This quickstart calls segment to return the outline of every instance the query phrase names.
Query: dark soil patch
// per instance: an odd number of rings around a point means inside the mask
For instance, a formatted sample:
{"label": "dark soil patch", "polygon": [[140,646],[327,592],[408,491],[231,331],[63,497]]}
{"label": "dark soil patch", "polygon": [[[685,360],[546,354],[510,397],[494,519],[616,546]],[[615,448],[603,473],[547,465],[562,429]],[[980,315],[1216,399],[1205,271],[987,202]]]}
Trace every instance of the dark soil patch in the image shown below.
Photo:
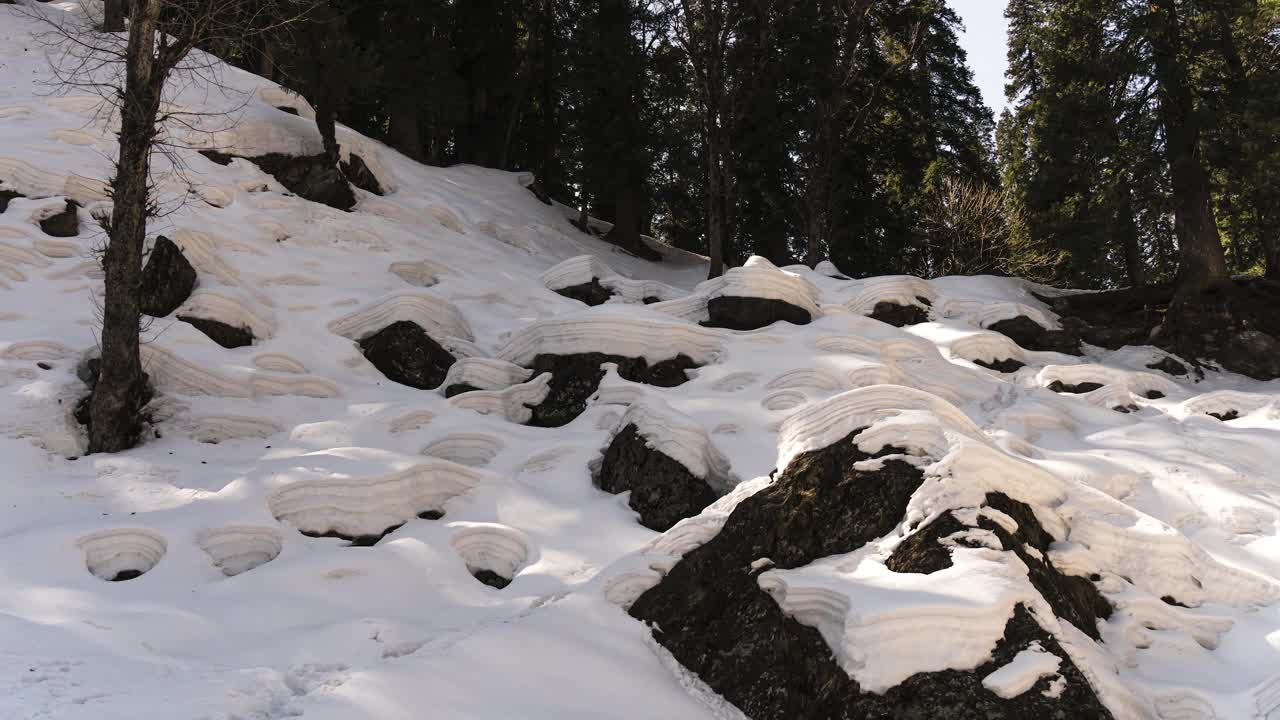
{"label": "dark soil patch", "polygon": [[1164,393],[1157,390],[1150,390],[1145,393],[1145,398],[1150,400],[1161,399],[1165,397]]}
{"label": "dark soil patch", "polygon": [[163,317],[169,315],[188,299],[195,286],[197,273],[174,242],[162,235],[157,237],[152,250],[143,269],[140,284],[140,308],[143,313],[153,317]]}
{"label": "dark soil patch", "polygon": [[1003,373],[1013,373],[1025,366],[1026,364],[1011,358],[992,360],[991,362],[978,359],[971,361],[976,365]]}
{"label": "dark soil patch", "polygon": [[511,578],[507,578],[491,570],[483,569],[472,571],[472,575],[479,581],[484,584],[497,589],[503,589],[511,583]]}
{"label": "dark soil patch", "polygon": [[928,321],[928,311],[916,305],[904,305],[893,302],[878,302],[869,317],[882,322],[898,327],[913,325]]}
{"label": "dark soil patch", "polygon": [[592,276],[591,281],[554,290],[558,294],[584,303],[589,306],[597,306],[603,304],[613,296],[613,292],[601,284],[598,278]]}
{"label": "dark soil patch", "polygon": [[229,349],[253,345],[254,337],[249,328],[232,326],[217,320],[202,318],[186,315],[178,315],[177,319],[193,326],[222,347]]}
{"label": "dark soil patch", "polygon": [[429,509],[416,514],[418,518],[428,520],[437,520],[442,518],[446,515],[442,510],[434,509]]}
{"label": "dark soil patch", "polygon": [[1104,384],[1092,382],[1084,382],[1076,384],[1070,384],[1055,380],[1046,387],[1056,393],[1082,394],[1091,392],[1104,387]]}
{"label": "dark soil patch", "polygon": [[[753,561],[768,557],[776,568],[796,568],[819,558],[852,551],[892,531],[901,521],[910,497],[923,481],[923,472],[908,463],[887,459],[879,470],[859,471],[852,464],[870,458],[852,443],[857,431],[832,446],[800,455],[770,485],[738,504],[717,536],[683,557],[658,585],[643,594],[632,606],[629,614],[653,626],[654,638],[710,687],[754,720],[819,719],[1027,718],[1111,717],[1057,642],[1020,605],[1006,625],[1004,637],[994,647],[992,660],[973,670],[920,673],[882,694],[866,693],[837,663],[819,632],[783,614],[776,602],[758,586]],[[1042,678],[1031,690],[1006,701],[982,687],[982,679],[1034,642],[1061,658],[1060,673],[1068,680],[1061,698],[1044,697],[1050,679]],[[922,564],[939,564],[938,554],[920,545]],[[880,455],[901,451],[886,447]]]}
{"label": "dark soil patch", "polygon": [[64,209],[58,213],[40,221],[39,225],[45,234],[56,237],[73,237],[79,234],[78,204],[69,198],[65,203]]}
{"label": "dark soil patch", "polygon": [[111,579],[112,582],[120,582],[135,579],[143,575],[143,571],[135,569],[126,569],[118,572]]}
{"label": "dark soil patch", "polygon": [[654,304],[662,301],[660,297],[654,296],[646,296],[642,299],[642,303],[646,305]]}
{"label": "dark soil patch", "polygon": [[300,115],[299,110],[293,107],[279,105],[274,107],[278,110],[296,116]]}
{"label": "dark soil patch", "polygon": [[619,375],[625,379],[659,387],[675,387],[687,381],[686,370],[699,367],[692,359],[682,354],[651,365],[643,358],[631,358],[601,353],[584,353],[568,355],[543,354],[537,355],[529,366],[535,377],[545,372],[553,374],[548,394],[539,405],[532,407],[532,417],[529,424],[540,427],[561,427],[577,417],[585,410],[587,401],[596,391],[605,372],[600,366],[605,363],[617,363]]}
{"label": "dark soil patch", "polygon": [[700,323],[704,326],[724,328],[742,331],[753,330],[769,326],[775,322],[782,321],[798,325],[807,325],[812,319],[808,311],[779,299],[733,296],[720,296],[711,299],[708,304],[709,319]]}
{"label": "dark soil patch", "polygon": [[615,494],[630,491],[629,506],[639,514],[641,525],[660,532],[667,530],[682,519],[696,515],[716,499],[716,494],[703,479],[696,477],[683,465],[660,451],[649,446],[634,424],[629,424],[615,435],[604,454],[600,470],[594,479],[596,486],[607,492]]}
{"label": "dark soil patch", "polygon": [[456,359],[418,325],[410,321],[398,321],[363,339],[359,343],[365,357],[389,379],[398,383],[420,389],[434,389],[442,383]]}

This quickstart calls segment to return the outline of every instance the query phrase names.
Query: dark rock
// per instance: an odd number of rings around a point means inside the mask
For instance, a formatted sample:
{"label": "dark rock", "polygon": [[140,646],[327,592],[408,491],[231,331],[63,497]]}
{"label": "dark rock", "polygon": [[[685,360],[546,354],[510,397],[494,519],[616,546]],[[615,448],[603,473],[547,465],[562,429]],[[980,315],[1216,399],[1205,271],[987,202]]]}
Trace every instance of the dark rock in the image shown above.
{"label": "dark rock", "polygon": [[1003,373],[1013,373],[1025,366],[1025,364],[1017,360],[1009,358],[991,361],[987,361],[976,359],[971,361],[976,365],[997,371]]}
{"label": "dark rock", "polygon": [[[291,192],[305,199],[325,204],[344,211],[350,210],[357,202],[340,168],[330,164],[326,155],[296,156],[274,153],[264,155],[242,158],[255,164],[266,173],[272,176]],[[220,165],[228,165],[237,156],[212,150],[200,150],[200,154]]]}
{"label": "dark rock", "polygon": [[234,156],[214,150],[199,150],[198,153],[216,164],[223,166],[229,166]]}
{"label": "dark rock", "polygon": [[585,410],[587,401],[596,391],[605,372],[600,366],[605,363],[616,363],[620,377],[628,380],[661,387],[674,387],[688,381],[686,370],[698,367],[691,358],[682,354],[659,362],[650,366],[644,358],[631,358],[601,353],[585,353],[568,355],[543,354],[537,355],[529,366],[535,377],[545,372],[551,373],[552,377],[547,395],[539,405],[533,407],[530,425],[541,427],[560,427],[570,422]]}
{"label": "dark rock", "polygon": [[916,296],[916,300],[925,307],[932,307],[932,302],[928,298],[921,296]]}
{"label": "dark rock", "polygon": [[1124,405],[1118,405],[1113,407],[1112,410],[1120,413],[1127,414],[1137,412],[1141,409],[1137,405],[1131,404]]}
{"label": "dark rock", "polygon": [[448,370],[456,360],[453,356],[433,339],[418,325],[410,321],[397,321],[359,342],[365,357],[390,380],[419,389],[434,389],[444,381]]}
{"label": "dark rock", "polygon": [[717,327],[743,331],[763,328],[779,321],[783,321],[798,325],[805,325],[811,322],[811,316],[808,311],[779,299],[733,296],[720,296],[711,299],[708,304],[709,319],[700,324],[709,327]]}
{"label": "dark rock", "polygon": [[36,363],[38,368],[45,370],[51,370],[53,366],[48,363],[41,361]]}
{"label": "dark rock", "polygon": [[456,395],[479,390],[481,389],[470,384],[460,383],[456,383],[445,388],[444,392],[445,398],[450,398]]}
{"label": "dark rock", "polygon": [[443,518],[445,514],[442,510],[434,509],[429,509],[416,514],[418,518],[428,520],[437,520]]}
{"label": "dark rock", "polygon": [[1156,399],[1160,399],[1165,397],[1164,393],[1157,390],[1150,390],[1145,393],[1145,397],[1152,400]]}
{"label": "dark rock", "polygon": [[497,589],[502,589],[510,584],[511,579],[502,576],[493,571],[485,569],[472,570],[472,575],[479,581],[484,584]]}
{"label": "dark rock", "polygon": [[904,305],[893,302],[878,302],[869,316],[874,319],[898,327],[918,324],[928,321],[928,311],[916,305]]}
{"label": "dark rock", "polygon": [[951,567],[952,561],[949,548],[941,543],[941,539],[969,529],[948,512],[931,523],[908,536],[897,546],[886,562],[886,567],[893,572],[928,574]]}
{"label": "dark rock", "polygon": [[1161,597],[1161,600],[1165,603],[1174,606],[1185,608],[1189,608],[1190,606],[1180,602],[1171,596],[1166,595]]}
{"label": "dark rock", "polygon": [[661,302],[661,298],[654,296],[645,296],[642,300],[642,304],[648,305],[656,303]]}
{"label": "dark rock", "polygon": [[1222,413],[1206,413],[1211,417],[1213,417],[1223,422],[1234,420],[1239,418],[1239,412],[1233,409],[1232,410],[1228,410]]}
{"label": "dark rock", "polygon": [[[758,586],[753,561],[768,557],[776,568],[795,568],[826,556],[850,552],[892,531],[901,521],[910,497],[923,480],[923,472],[908,463],[889,459],[876,471],[855,470],[854,463],[869,457],[853,444],[854,433],[832,446],[796,457],[772,484],[740,502],[718,535],[680,560],[658,585],[644,593],[631,607],[630,615],[653,626],[654,637],[686,668],[753,720],[809,719],[1038,718],[1111,718],[1067,654],[1021,605],[1015,611],[993,651],[992,660],[973,670],[919,673],[881,695],[863,691],[836,661],[819,632],[784,614],[775,601]],[[1034,642],[1061,658],[1060,672],[1068,682],[1061,698],[1046,698],[1049,678],[1042,678],[1031,690],[1006,701],[982,687],[982,679]],[[920,564],[937,564],[939,555],[921,545]],[[886,447],[879,455],[901,451]]]}
{"label": "dark rock", "polygon": [[298,531],[305,536],[316,538],[336,538],[348,541],[350,547],[370,547],[375,545],[382,539],[404,525],[404,523],[399,523],[388,527],[381,532],[374,534],[353,536],[344,534],[333,530],[322,532],[317,532],[302,530]]}
{"label": "dark rock", "polygon": [[1048,330],[1026,316],[1018,316],[1014,318],[999,321],[986,327],[990,330],[1003,334],[1025,349],[1041,351],[1050,351],[1073,355],[1081,355],[1079,331],[1066,322],[1062,330]]}
{"label": "dark rock", "polygon": [[1174,376],[1181,376],[1186,375],[1188,371],[1185,365],[1179,362],[1171,356],[1166,356],[1159,361],[1146,365],[1146,368],[1158,370]]}
{"label": "dark rock", "polygon": [[685,466],[658,450],[649,446],[634,424],[629,424],[617,433],[604,453],[602,464],[594,480],[595,484],[604,491],[615,494],[630,491],[629,506],[639,514],[641,525],[660,532],[665,531],[682,519],[696,515],[716,499],[716,494],[704,480],[693,475]]}
{"label": "dark rock", "polygon": [[117,572],[115,576],[111,578],[111,582],[119,582],[134,579],[143,575],[143,571],[136,569],[127,569]]}
{"label": "dark rock", "polygon": [[177,319],[193,326],[222,347],[230,349],[252,345],[254,340],[252,332],[246,327],[235,327],[217,320],[185,315],[178,315]]}
{"label": "dark rock", "polygon": [[1085,394],[1104,387],[1103,384],[1092,382],[1084,382],[1077,384],[1070,384],[1055,380],[1046,387],[1056,393]]}
{"label": "dark rock", "polygon": [[360,156],[350,152],[348,160],[340,163],[342,173],[351,184],[372,194],[382,196],[384,192],[377,178]]}
{"label": "dark rock", "polygon": [[188,299],[195,285],[197,275],[194,269],[176,245],[163,235],[157,237],[153,248],[143,269],[139,288],[141,312],[153,317],[163,317],[169,315]]}
{"label": "dark rock", "polygon": [[73,237],[79,234],[78,204],[69,199],[65,201],[64,209],[58,213],[40,221],[39,225],[45,234],[56,237]]}
{"label": "dark rock", "polygon": [[293,107],[279,105],[274,107],[278,110],[296,116],[300,115],[299,110]]}
{"label": "dark rock", "polygon": [[4,213],[7,209],[9,203],[12,199],[27,197],[24,195],[16,191],[0,188],[0,213]]}
{"label": "dark rock", "polygon": [[613,292],[601,284],[598,278],[592,276],[591,281],[554,290],[558,294],[582,302],[589,306],[595,306],[603,304],[613,296]]}

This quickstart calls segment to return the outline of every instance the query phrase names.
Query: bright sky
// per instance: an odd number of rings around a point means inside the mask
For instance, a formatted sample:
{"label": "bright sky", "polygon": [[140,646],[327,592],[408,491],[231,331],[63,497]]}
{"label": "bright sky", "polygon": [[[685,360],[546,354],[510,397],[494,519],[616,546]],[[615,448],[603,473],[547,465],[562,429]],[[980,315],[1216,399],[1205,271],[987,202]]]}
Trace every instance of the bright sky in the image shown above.
{"label": "bright sky", "polygon": [[975,81],[987,105],[993,108],[997,117],[1006,106],[1004,95],[1004,72],[1006,67],[1007,23],[1003,15],[1006,4],[1005,0],[951,0],[950,5],[960,16],[967,30],[960,40],[968,55],[969,64],[975,75]]}

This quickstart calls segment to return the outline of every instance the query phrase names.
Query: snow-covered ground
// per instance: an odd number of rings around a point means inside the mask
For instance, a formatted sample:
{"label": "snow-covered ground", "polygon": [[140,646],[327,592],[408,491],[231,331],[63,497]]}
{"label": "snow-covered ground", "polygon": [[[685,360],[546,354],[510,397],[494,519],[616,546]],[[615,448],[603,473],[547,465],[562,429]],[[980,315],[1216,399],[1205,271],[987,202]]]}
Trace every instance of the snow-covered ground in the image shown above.
{"label": "snow-covered ground", "polygon": [[[116,719],[163,718],[720,718],[734,714],[691,679],[621,607],[659,576],[653,568],[713,532],[724,511],[797,454],[869,425],[883,442],[938,455],[908,519],[964,504],[951,478],[981,477],[993,488],[1021,487],[1064,520],[1055,564],[1103,577],[1098,584],[1115,609],[1098,646],[1071,629],[1066,643],[1116,717],[1280,719],[1280,385],[1215,372],[1199,383],[1146,368],[1165,354],[1153,348],[1092,349],[1083,357],[1027,351],[983,326],[1019,315],[1056,322],[1026,282],[991,277],[852,281],[802,267],[778,269],[758,260],[708,284],[702,258],[669,250],[663,263],[642,262],[580,232],[523,187],[529,177],[468,167],[429,169],[340,127],[342,149],[362,155],[389,193],[363,194],[352,214],[296,198],[243,159],[222,167],[184,149],[185,173],[165,175],[160,192],[173,208],[153,229],[175,240],[200,276],[185,310],[253,329],[255,344],[228,351],[173,316],[150,323],[143,357],[158,391],[155,434],[130,453],[81,457],[85,439],[69,413],[86,389],[75,370],[93,350],[103,283],[94,253],[104,240],[90,219],[103,194],[114,140],[93,95],[50,93],[48,63],[29,18],[0,4],[0,182],[20,192],[0,221],[0,718]],[[884,688],[919,670],[973,667],[987,657],[980,639],[1001,629],[1014,589],[1006,565],[957,558],[952,592],[925,597],[890,576],[876,550],[761,576],[786,610],[822,629],[836,656],[866,688]],[[621,422],[636,422],[655,445],[731,495],[662,536],[639,525],[625,498],[595,489],[590,469]],[[677,389],[635,384],[609,373],[585,414],[561,429],[520,425],[544,389],[510,369],[539,353],[595,350],[659,360],[684,352],[702,365]],[[321,145],[305,103],[255,76],[224,67],[225,94],[192,84],[171,99],[177,109],[237,108],[233,127],[184,139],[241,154],[318,152]],[[353,342],[395,320],[414,320],[459,356],[502,360],[465,366],[496,388],[446,397],[387,381]],[[708,299],[724,294],[780,298],[812,312],[815,322],[742,333],[701,327]],[[1058,668],[1056,657],[1028,650],[986,682],[993,693],[1016,695]],[[915,302],[929,300],[930,321],[900,329],[865,317],[879,301]],[[50,238],[37,225],[66,199],[81,202],[82,234]],[[594,309],[550,291],[597,277],[618,291],[614,300]],[[371,548],[302,535],[297,528],[342,526],[347,534],[373,533],[406,523]],[[846,597],[846,615],[804,613],[805,592]],[[939,650],[936,633],[962,625],[968,642]],[[513,577],[501,591],[476,581],[470,568]],[[972,363],[1012,358],[1027,366],[1005,375]],[[1091,394],[1054,394],[1046,385],[1101,383]],[[146,572],[127,582],[105,582],[123,568]],[[29,7],[75,16],[74,3]]]}

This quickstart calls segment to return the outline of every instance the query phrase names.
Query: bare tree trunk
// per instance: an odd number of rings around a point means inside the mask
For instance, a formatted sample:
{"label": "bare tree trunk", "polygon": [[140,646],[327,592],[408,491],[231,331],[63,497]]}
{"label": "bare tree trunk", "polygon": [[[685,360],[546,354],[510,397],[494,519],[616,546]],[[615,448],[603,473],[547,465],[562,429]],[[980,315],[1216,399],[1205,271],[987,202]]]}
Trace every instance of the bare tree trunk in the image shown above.
{"label": "bare tree trunk", "polygon": [[138,292],[148,213],[150,148],[156,132],[156,117],[164,79],[154,60],[157,26],[160,14],[160,0],[133,0],[127,50],[125,91],[122,97],[119,154],[112,189],[114,207],[110,224],[109,241],[104,258],[105,293],[100,370],[90,406],[89,452],[115,452],[134,446],[141,428],[140,411],[146,399],[146,378],[141,366],[139,351],[140,302]]}
{"label": "bare tree trunk", "polygon": [[707,144],[708,183],[707,188],[708,248],[709,259],[708,278],[720,277],[724,272],[724,254],[726,230],[725,209],[725,184],[722,161],[723,146],[717,119],[709,108],[707,114],[708,133]]}
{"label": "bare tree trunk", "polygon": [[125,29],[125,0],[105,0],[103,14],[103,25],[102,30],[105,32],[123,32]]}
{"label": "bare tree trunk", "polygon": [[1165,131],[1167,159],[1170,165],[1176,235],[1179,242],[1180,263],[1177,296],[1182,302],[1194,298],[1211,285],[1228,277],[1223,248],[1218,235],[1211,199],[1209,178],[1201,159],[1199,143],[1200,134],[1195,115],[1194,100],[1187,75],[1187,68],[1180,56],[1183,43],[1177,12],[1177,0],[1152,0],[1152,10],[1157,15],[1153,43],[1155,54],[1155,73],[1160,86],[1159,114]]}
{"label": "bare tree trunk", "polygon": [[321,135],[324,151],[329,165],[337,168],[340,158],[340,147],[336,139],[336,111],[331,102],[324,100],[317,103],[315,107],[317,127]]}
{"label": "bare tree trunk", "polygon": [[1135,287],[1143,285],[1145,281],[1145,269],[1141,249],[1139,245],[1138,228],[1134,216],[1131,188],[1126,184],[1119,190],[1121,194],[1117,222],[1120,231],[1122,235],[1121,239],[1129,284]]}
{"label": "bare tree trunk", "polygon": [[420,120],[419,109],[415,103],[402,97],[395,97],[390,104],[390,137],[391,145],[407,156],[419,162],[423,161],[423,149],[420,130]]}

